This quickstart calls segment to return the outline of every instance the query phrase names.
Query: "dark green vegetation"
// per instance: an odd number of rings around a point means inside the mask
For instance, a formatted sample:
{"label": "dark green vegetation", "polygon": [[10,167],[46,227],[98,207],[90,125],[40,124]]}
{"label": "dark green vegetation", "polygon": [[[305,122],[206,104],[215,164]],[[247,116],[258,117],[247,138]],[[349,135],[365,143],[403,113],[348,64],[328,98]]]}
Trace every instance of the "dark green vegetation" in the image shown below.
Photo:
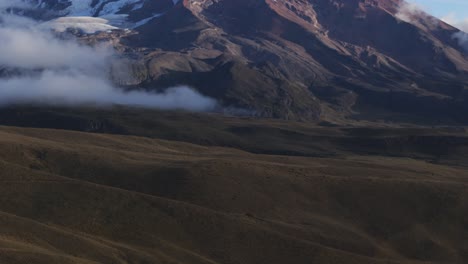
{"label": "dark green vegetation", "polygon": [[439,128],[384,126],[362,128],[364,124],[344,126],[235,118],[212,115],[121,109],[106,110],[86,109],[78,110],[31,108],[17,108],[0,110],[0,125],[13,125],[0,127],[0,263],[236,263],[243,264],[272,263],[468,263],[468,161],[468,134],[464,128]]}

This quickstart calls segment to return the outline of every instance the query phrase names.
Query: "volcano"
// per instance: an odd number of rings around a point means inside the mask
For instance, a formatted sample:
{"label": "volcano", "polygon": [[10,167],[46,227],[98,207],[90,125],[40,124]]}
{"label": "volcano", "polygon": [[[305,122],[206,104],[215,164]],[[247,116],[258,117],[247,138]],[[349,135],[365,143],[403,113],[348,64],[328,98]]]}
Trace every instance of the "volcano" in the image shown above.
{"label": "volcano", "polygon": [[89,16],[110,18],[111,22],[117,17],[121,17],[117,26],[131,29],[131,34],[114,34],[125,56],[138,59],[129,66],[135,78],[128,84],[130,90],[134,85],[151,90],[161,90],[172,85],[190,85],[206,95],[217,98],[224,106],[240,109],[257,116],[287,119],[338,121],[352,119],[436,123],[468,123],[465,113],[468,109],[468,61],[466,52],[455,36],[461,31],[423,12],[408,8],[406,1],[396,0],[211,0],[94,1],[46,0],[34,2],[44,17],[71,16]]}

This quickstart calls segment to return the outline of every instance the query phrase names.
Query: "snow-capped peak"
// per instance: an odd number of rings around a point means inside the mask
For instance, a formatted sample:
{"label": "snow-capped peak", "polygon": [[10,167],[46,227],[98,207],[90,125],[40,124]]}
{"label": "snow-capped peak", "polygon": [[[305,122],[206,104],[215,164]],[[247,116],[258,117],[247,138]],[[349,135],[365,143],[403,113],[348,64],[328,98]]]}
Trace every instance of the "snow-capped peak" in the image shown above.
{"label": "snow-capped peak", "polygon": [[[51,9],[55,15],[55,20],[45,23],[57,31],[62,31],[68,28],[77,28],[87,33],[99,31],[105,31],[120,28],[133,28],[143,25],[152,20],[163,15],[169,9],[181,0],[81,0],[27,0],[37,8],[43,10],[49,14]],[[97,20],[92,18],[100,18],[104,20]]]}

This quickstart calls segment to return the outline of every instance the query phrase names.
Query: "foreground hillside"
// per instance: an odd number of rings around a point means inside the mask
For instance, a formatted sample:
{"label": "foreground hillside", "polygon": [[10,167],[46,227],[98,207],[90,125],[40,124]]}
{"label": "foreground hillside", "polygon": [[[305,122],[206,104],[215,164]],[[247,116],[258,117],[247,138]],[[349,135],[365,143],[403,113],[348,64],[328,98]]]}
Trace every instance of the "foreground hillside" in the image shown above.
{"label": "foreground hillside", "polygon": [[[468,169],[465,162],[467,133],[463,130],[399,128],[361,129],[322,127],[289,123],[287,130],[282,122],[263,121],[254,126],[247,120],[233,119],[211,122],[217,118],[173,113],[170,118],[156,118],[166,134],[157,129],[139,128],[153,138],[132,136],[128,130],[125,135],[95,134],[60,130],[0,127],[0,263],[243,263],[456,263],[466,263],[468,259],[468,221]],[[199,125],[207,120],[213,124],[204,135],[212,136],[212,141],[203,140],[192,130],[192,139],[173,129],[174,135],[187,142],[199,140],[202,145],[157,139],[167,137],[171,121],[186,125],[187,135],[193,123]],[[419,135],[427,141],[404,143],[409,148],[397,147],[380,151],[372,150],[373,145],[351,140],[356,133],[373,143],[377,137],[394,142]],[[265,148],[254,148],[260,136],[272,144],[262,144]],[[304,156],[285,156],[286,152],[294,150]],[[329,150],[329,155],[312,155],[314,151]],[[241,131],[259,131],[243,137]],[[363,148],[347,147],[352,141]],[[215,136],[223,134],[224,142]]]}

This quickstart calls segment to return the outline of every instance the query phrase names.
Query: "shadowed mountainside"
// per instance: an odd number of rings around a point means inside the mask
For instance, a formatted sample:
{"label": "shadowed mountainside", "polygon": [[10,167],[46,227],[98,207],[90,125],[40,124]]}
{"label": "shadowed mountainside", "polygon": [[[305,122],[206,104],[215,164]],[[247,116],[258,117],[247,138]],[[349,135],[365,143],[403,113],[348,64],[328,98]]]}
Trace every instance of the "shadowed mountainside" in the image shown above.
{"label": "shadowed mountainside", "polygon": [[132,135],[178,141],[208,146],[232,147],[255,153],[266,154],[322,157],[339,156],[355,153],[368,155],[397,156],[422,159],[433,162],[446,162],[455,160],[467,161],[465,153],[468,146],[465,127],[428,127],[422,126],[358,122],[348,125],[337,125],[324,122],[319,123],[284,121],[269,119],[227,117],[219,114],[200,114],[181,112],[167,112],[154,110],[131,108],[85,108],[75,109],[55,107],[15,107],[0,109],[0,125],[42,128],[50,128],[127,135]]}

